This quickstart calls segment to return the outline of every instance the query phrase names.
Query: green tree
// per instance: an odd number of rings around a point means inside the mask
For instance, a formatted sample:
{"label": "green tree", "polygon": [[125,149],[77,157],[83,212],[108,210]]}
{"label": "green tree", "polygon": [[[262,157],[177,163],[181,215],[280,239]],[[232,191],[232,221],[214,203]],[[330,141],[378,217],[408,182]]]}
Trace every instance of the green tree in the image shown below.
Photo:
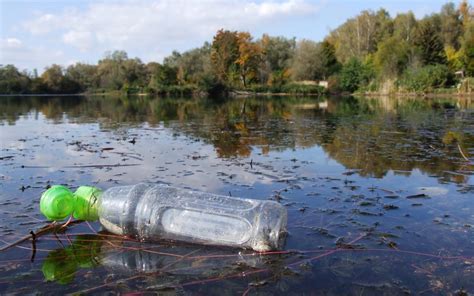
{"label": "green tree", "polygon": [[363,64],[361,61],[356,58],[352,58],[345,64],[343,66],[340,73],[340,86],[343,91],[353,92],[357,90],[362,86],[367,85],[373,77],[372,70],[368,66]]}
{"label": "green tree", "polygon": [[466,25],[464,34],[462,42],[462,58],[461,58],[467,75],[472,76],[474,76],[474,22],[472,21]]}
{"label": "green tree", "polygon": [[60,65],[54,64],[49,67],[47,67],[41,76],[41,78],[48,93],[65,93],[69,94],[76,93],[80,90],[80,87],[75,81],[64,75],[64,69]]}
{"label": "green tree", "polygon": [[462,21],[460,13],[455,7],[454,3],[451,2],[446,4],[442,7],[440,15],[441,23],[441,35],[443,42],[445,46],[449,46],[457,50],[460,47],[459,40],[462,34]]}
{"label": "green tree", "polygon": [[126,70],[124,66],[124,61],[128,59],[128,55],[123,51],[116,51],[112,52],[106,52],[104,58],[98,62],[97,72],[99,83],[99,87],[110,90],[120,90],[126,82]]}
{"label": "green tree", "polygon": [[97,78],[97,66],[81,63],[77,63],[66,68],[65,76],[69,79],[73,81],[77,84],[80,91],[84,91],[98,87]]}
{"label": "green tree", "polygon": [[172,55],[164,59],[164,65],[177,69],[178,81],[182,84],[198,84],[212,75],[211,71],[212,71],[210,56],[211,50],[211,45],[207,42],[201,47],[192,49],[183,53],[173,52]]}
{"label": "green tree", "polygon": [[294,80],[310,80],[321,79],[323,75],[324,67],[323,62],[321,58],[322,52],[321,44],[308,40],[302,40],[298,42],[296,48],[291,69],[292,76]]}
{"label": "green tree", "polygon": [[296,44],[295,38],[289,39],[282,37],[272,37],[264,33],[260,41],[262,49],[263,59],[259,71],[259,79],[261,83],[265,83],[281,85],[289,78],[289,69],[291,65],[291,61],[294,55]]}
{"label": "green tree", "polygon": [[377,13],[369,10],[363,11],[356,17],[348,20],[342,25],[330,33],[329,41],[334,45],[337,59],[343,63],[354,57],[361,59],[365,58],[365,56],[376,51],[378,42],[385,37],[390,35],[393,28],[392,20],[386,10],[381,9]]}
{"label": "green tree", "polygon": [[414,37],[416,33],[417,25],[417,21],[413,12],[409,11],[410,12],[398,14],[395,18],[393,22],[393,35],[410,44],[413,44],[414,40]]}
{"label": "green tree", "polygon": [[146,82],[146,68],[140,59],[136,58],[132,59],[127,59],[122,62],[125,74],[125,82],[129,85],[134,88],[141,88],[145,86]]}
{"label": "green tree", "polygon": [[409,44],[404,40],[397,36],[393,36],[380,42],[377,51],[374,56],[374,65],[379,77],[386,78],[392,78],[396,77],[404,71],[406,67],[409,62],[410,52]]}
{"label": "green tree", "polygon": [[155,91],[159,92],[160,91],[167,86],[173,85],[177,85],[177,69],[166,64],[164,65],[155,62],[151,62],[146,65],[147,78],[148,82],[148,87]]}
{"label": "green tree", "polygon": [[437,64],[446,64],[446,57],[442,40],[439,35],[440,29],[438,19],[434,17],[423,19],[419,24],[416,35],[415,43],[418,47],[420,51],[421,59],[424,65]]}
{"label": "green tree", "polygon": [[321,54],[320,52],[322,63],[322,69],[321,73],[322,79],[326,79],[331,75],[337,72],[340,68],[340,64],[336,58],[335,49],[334,45],[329,42],[330,41],[324,40],[321,44]]}
{"label": "green tree", "polygon": [[11,65],[6,65],[4,66],[0,65],[0,94],[11,94],[26,93],[30,92],[30,88],[31,80],[26,73],[21,73],[15,66]]}

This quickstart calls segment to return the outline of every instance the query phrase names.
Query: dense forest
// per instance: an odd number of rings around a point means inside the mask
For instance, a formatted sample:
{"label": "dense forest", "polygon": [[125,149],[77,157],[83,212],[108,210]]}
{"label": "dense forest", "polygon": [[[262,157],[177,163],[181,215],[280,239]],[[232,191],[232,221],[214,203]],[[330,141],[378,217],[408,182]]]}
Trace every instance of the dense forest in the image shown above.
{"label": "dense forest", "polygon": [[401,13],[392,18],[386,10],[364,11],[330,32],[322,42],[264,35],[257,39],[247,32],[218,30],[211,43],[206,42],[202,47],[180,53],[175,51],[161,63],[155,62],[144,63],[138,58],[129,58],[125,51],[108,52],[96,65],[77,63],[66,68],[55,64],[47,67],[41,75],[35,71],[19,70],[13,65],[0,65],[0,94],[44,93],[67,94],[88,92],[93,93],[112,92],[164,94],[219,93],[232,90],[279,93],[320,93],[324,90],[317,82],[325,81],[331,92],[348,92],[403,93],[444,91],[449,92],[472,92],[474,86],[474,11],[466,0],[458,4],[447,3],[436,13],[417,19],[412,12]]}

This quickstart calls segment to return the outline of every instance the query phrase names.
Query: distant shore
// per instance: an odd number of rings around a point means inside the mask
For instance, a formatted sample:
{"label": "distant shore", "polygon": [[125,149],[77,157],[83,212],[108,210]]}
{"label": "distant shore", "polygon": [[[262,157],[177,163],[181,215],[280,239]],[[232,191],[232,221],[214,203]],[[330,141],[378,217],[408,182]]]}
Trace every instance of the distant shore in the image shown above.
{"label": "distant shore", "polygon": [[461,97],[474,98],[474,93],[439,93],[433,92],[423,93],[409,92],[411,93],[401,92],[388,93],[378,92],[357,92],[355,93],[351,94],[355,96],[378,97],[415,97],[434,98],[457,97]]}
{"label": "distant shore", "polygon": [[[443,93],[431,92],[427,93],[405,92],[395,92],[391,93],[379,92],[357,92],[351,93],[345,92],[307,93],[269,92],[238,91],[234,90],[229,92],[226,96],[230,98],[253,97],[253,96],[260,97],[270,97],[272,96],[276,97],[305,96],[310,97],[333,96],[354,96],[377,97],[402,97],[412,98],[416,97],[421,98],[434,98],[457,97],[474,98],[474,92],[470,93],[447,92]],[[168,94],[168,95],[149,93],[126,93],[118,91],[111,91],[109,92],[89,92],[66,94],[50,94],[46,93],[34,94],[0,94],[0,97],[23,97],[21,96],[29,97],[36,96],[40,97],[51,96],[61,97],[76,96],[141,96],[139,97],[148,96],[155,96],[159,97],[174,96],[179,97],[179,94]],[[210,95],[203,92],[196,92],[190,95],[184,94],[180,96],[184,97],[188,96],[195,97],[204,97]]]}

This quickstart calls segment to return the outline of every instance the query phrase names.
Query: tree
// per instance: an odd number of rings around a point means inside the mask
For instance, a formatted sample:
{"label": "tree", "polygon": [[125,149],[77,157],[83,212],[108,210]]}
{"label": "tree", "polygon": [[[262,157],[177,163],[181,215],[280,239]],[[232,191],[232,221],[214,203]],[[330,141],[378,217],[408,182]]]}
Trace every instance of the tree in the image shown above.
{"label": "tree", "polygon": [[120,90],[126,82],[126,70],[123,64],[124,61],[128,59],[126,52],[122,51],[116,51],[112,52],[106,52],[104,59],[100,60],[97,67],[97,73],[99,80],[99,86],[105,89],[114,90]]}
{"label": "tree", "polygon": [[378,46],[378,49],[374,56],[374,65],[380,77],[387,78],[392,78],[396,77],[404,71],[406,67],[409,62],[410,52],[409,44],[404,40],[397,36],[394,36],[380,42]]}
{"label": "tree", "polygon": [[440,15],[441,21],[441,35],[443,42],[445,46],[449,46],[457,50],[460,47],[459,40],[462,34],[462,22],[460,12],[455,7],[454,3],[451,2],[446,4],[442,7]]}
{"label": "tree", "polygon": [[30,78],[24,73],[19,72],[19,71],[15,66],[11,65],[6,65],[4,66],[0,65],[0,94],[8,94],[27,93],[31,90],[29,89],[31,81]]}
{"label": "tree", "polygon": [[471,22],[467,24],[465,30],[462,42],[462,60],[467,75],[472,76],[474,76],[474,22],[471,21]]}
{"label": "tree", "polygon": [[90,89],[96,88],[98,86],[97,79],[97,66],[81,63],[77,63],[69,66],[66,70],[65,76],[69,79],[75,82],[78,86],[80,91],[84,91]]}
{"label": "tree", "polygon": [[445,49],[448,65],[451,71],[455,72],[464,69],[464,53],[463,49],[456,51],[453,47],[449,46],[448,45]]}
{"label": "tree", "polygon": [[437,19],[432,17],[423,19],[420,23],[418,29],[416,33],[415,45],[420,49],[420,53],[422,61],[424,65],[437,64],[446,64],[446,58],[443,43],[439,35],[439,26],[437,23]]}
{"label": "tree", "polygon": [[215,36],[211,48],[211,63],[215,74],[220,83],[227,85],[240,84],[246,87],[249,82],[256,78],[258,69],[261,59],[261,54],[262,50],[258,44],[252,41],[252,36],[247,32],[240,32],[219,30]]}
{"label": "tree", "polygon": [[465,0],[460,3],[459,11],[461,16],[463,27],[464,32],[461,39],[461,47],[458,53],[459,59],[467,75],[474,76],[474,24],[473,17],[474,13],[471,6]]}
{"label": "tree", "polygon": [[178,77],[178,81],[182,84],[186,83],[195,84],[199,84],[206,77],[212,76],[211,69],[212,71],[210,58],[211,48],[210,44],[207,41],[203,46],[198,48],[192,49],[183,53],[173,52],[172,55],[164,59],[164,64],[177,69]]}
{"label": "tree", "polygon": [[220,29],[214,37],[211,48],[211,62],[215,73],[218,80],[223,84],[228,85],[232,83],[235,75],[237,71],[237,66],[235,62],[239,55],[239,48],[238,43],[237,32]]}
{"label": "tree", "polygon": [[335,52],[335,47],[329,41],[325,40],[321,43],[321,52],[322,68],[321,75],[323,79],[326,79],[331,75],[335,73],[340,69],[340,65],[336,57]]}
{"label": "tree", "polygon": [[472,9],[467,0],[463,0],[460,4],[459,8],[459,12],[464,28],[466,28],[470,22],[473,14],[471,10]]}
{"label": "tree", "polygon": [[156,91],[161,90],[165,86],[173,85],[177,84],[177,72],[176,68],[174,68],[166,64],[164,65],[155,62],[151,62],[146,65],[146,70],[148,83],[148,87]]}
{"label": "tree", "polygon": [[257,74],[258,68],[262,59],[261,54],[262,50],[259,44],[252,41],[252,36],[247,32],[238,32],[237,35],[238,53],[238,57],[235,62],[238,66],[241,81],[244,87],[247,87],[247,84],[256,78]]}
{"label": "tree", "polygon": [[409,44],[413,44],[416,30],[417,26],[417,21],[412,11],[410,11],[407,13],[398,14],[395,18],[393,22],[393,35],[409,43]]}
{"label": "tree", "polygon": [[133,59],[127,59],[122,62],[125,73],[125,82],[130,86],[136,88],[140,88],[145,86],[146,82],[146,70],[145,66],[139,58],[135,58]]}
{"label": "tree", "polygon": [[80,90],[80,86],[75,81],[64,75],[64,69],[60,65],[54,64],[49,67],[47,67],[41,76],[41,78],[46,88],[47,92],[52,93],[63,93],[70,94],[78,92]]}
{"label": "tree", "polygon": [[393,25],[389,15],[386,10],[381,9],[377,13],[369,10],[363,11],[357,16],[347,21],[335,30],[331,32],[329,40],[335,47],[337,59],[343,63],[354,57],[362,59],[368,54],[376,52],[377,47],[377,43],[386,36],[390,36],[393,26]]}
{"label": "tree", "polygon": [[259,79],[261,83],[280,84],[285,82],[289,75],[289,69],[291,65],[291,61],[294,55],[296,44],[295,38],[289,39],[282,37],[272,37],[264,33],[260,41],[262,50],[263,60],[259,69]]}
{"label": "tree", "polygon": [[310,80],[321,79],[323,75],[323,62],[321,58],[322,49],[320,44],[313,41],[303,40],[298,42],[296,48],[291,69],[292,76],[294,80]]}

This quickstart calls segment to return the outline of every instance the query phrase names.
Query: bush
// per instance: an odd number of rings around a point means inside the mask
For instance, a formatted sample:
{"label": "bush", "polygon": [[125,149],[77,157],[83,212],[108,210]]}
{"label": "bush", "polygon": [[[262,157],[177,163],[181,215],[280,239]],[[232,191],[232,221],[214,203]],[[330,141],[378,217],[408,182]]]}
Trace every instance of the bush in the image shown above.
{"label": "bush", "polygon": [[463,93],[473,93],[474,91],[474,77],[467,77],[461,81],[458,87],[458,92]]}
{"label": "bush", "polygon": [[372,68],[368,65],[364,64],[357,59],[353,58],[343,66],[339,76],[340,86],[343,91],[353,92],[359,89],[364,86],[367,86],[371,80],[374,76],[374,72]]}
{"label": "bush", "polygon": [[323,87],[318,85],[307,85],[292,83],[281,86],[283,87],[282,88],[282,92],[294,94],[316,94],[320,95],[324,94],[327,90]]}
{"label": "bush", "polygon": [[440,64],[430,65],[419,68],[406,70],[400,79],[398,80],[397,85],[401,88],[408,91],[421,92],[430,92],[434,91],[434,89],[446,87],[452,80],[450,72],[447,66]]}
{"label": "bush", "polygon": [[295,83],[289,83],[282,85],[261,85],[259,84],[250,86],[248,90],[253,92],[260,93],[278,93],[299,94],[314,94],[321,95],[326,93],[326,89],[324,87],[317,85],[307,85]]}
{"label": "bush", "polygon": [[151,93],[166,96],[192,96],[194,92],[198,90],[198,88],[194,85],[160,85],[160,86],[153,88],[150,89]]}

